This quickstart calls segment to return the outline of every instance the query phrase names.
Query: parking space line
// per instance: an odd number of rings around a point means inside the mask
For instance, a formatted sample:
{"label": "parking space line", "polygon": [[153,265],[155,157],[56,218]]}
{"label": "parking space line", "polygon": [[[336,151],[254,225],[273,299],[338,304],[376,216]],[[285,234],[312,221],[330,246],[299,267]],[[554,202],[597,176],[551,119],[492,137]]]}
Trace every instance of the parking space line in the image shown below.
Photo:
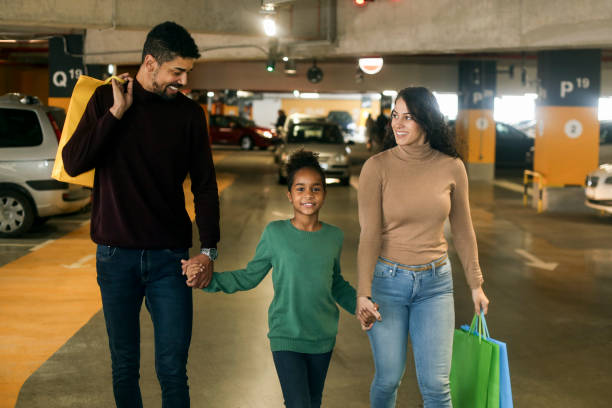
{"label": "parking space line", "polygon": [[30,247],[30,251],[36,251],[55,241],[56,240],[47,240],[31,248]]}
{"label": "parking space line", "polygon": [[[79,228],[58,239],[43,242],[30,252],[0,268],[0,320],[3,324],[0,329],[0,408],[11,408],[15,406],[18,394],[25,381],[101,309],[101,301],[96,278],[95,263],[90,261],[95,257],[96,245],[90,240],[89,221],[85,221]],[[235,175],[218,174],[218,187],[220,193],[234,182]],[[187,209],[193,211],[193,198],[190,189],[186,188]],[[220,160],[220,155],[215,154],[216,160]]]}

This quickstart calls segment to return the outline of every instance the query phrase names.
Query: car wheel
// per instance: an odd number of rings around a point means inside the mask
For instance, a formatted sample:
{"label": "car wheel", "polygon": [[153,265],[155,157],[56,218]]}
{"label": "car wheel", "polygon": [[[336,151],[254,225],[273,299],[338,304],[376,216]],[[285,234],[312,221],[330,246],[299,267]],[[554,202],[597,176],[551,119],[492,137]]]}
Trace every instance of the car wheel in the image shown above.
{"label": "car wheel", "polygon": [[40,226],[45,224],[50,218],[51,217],[35,217],[33,224],[33,226]]}
{"label": "car wheel", "polygon": [[35,211],[29,199],[22,193],[12,190],[2,190],[0,193],[0,237],[14,237],[26,232],[30,229],[33,224],[35,217]]}
{"label": "car wheel", "polygon": [[248,136],[243,136],[240,141],[240,146],[242,150],[249,150],[253,149],[253,143],[252,139]]}

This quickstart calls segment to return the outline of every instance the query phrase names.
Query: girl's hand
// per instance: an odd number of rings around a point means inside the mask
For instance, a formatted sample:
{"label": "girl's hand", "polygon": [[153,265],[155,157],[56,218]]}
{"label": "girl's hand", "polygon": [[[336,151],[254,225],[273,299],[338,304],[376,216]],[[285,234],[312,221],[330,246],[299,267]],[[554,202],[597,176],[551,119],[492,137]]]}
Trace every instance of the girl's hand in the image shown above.
{"label": "girl's hand", "polygon": [[480,314],[481,309],[486,316],[488,310],[489,300],[486,296],[482,288],[481,287],[471,290],[472,294],[472,297],[476,314]]}
{"label": "girl's hand", "polygon": [[204,270],[204,266],[202,264],[198,263],[193,263],[186,265],[185,273],[183,273],[187,276],[188,280],[190,280],[195,276]]}
{"label": "girl's hand", "polygon": [[378,311],[378,305],[369,298],[365,296],[359,296],[357,299],[357,305],[355,313],[357,319],[359,320],[362,330],[366,331],[371,329],[375,322],[382,320],[380,313]]}

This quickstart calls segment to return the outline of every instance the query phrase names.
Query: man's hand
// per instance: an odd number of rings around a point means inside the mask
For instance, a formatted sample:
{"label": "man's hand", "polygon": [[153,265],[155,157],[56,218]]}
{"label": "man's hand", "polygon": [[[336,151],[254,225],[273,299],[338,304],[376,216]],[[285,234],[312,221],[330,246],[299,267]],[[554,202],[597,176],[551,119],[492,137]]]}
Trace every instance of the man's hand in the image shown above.
{"label": "man's hand", "polygon": [[120,84],[117,80],[113,79],[111,82],[113,91],[114,104],[110,109],[111,114],[120,120],[124,114],[132,104],[133,100],[133,80],[128,73],[125,73],[118,76],[120,78],[127,82],[125,93],[124,90],[124,84]]}
{"label": "man's hand", "polygon": [[360,323],[362,330],[366,331],[371,329],[375,322],[382,320],[380,313],[378,311],[378,305],[371,300],[365,296],[359,296],[357,299],[357,305],[356,309],[355,314]]}
{"label": "man's hand", "polygon": [[[181,260],[182,274],[188,276],[186,284],[191,287],[201,289],[209,285],[214,269],[214,263],[206,254],[199,254],[187,260]],[[193,267],[188,266],[192,264],[199,264],[198,270],[202,270],[195,272]],[[188,270],[190,270],[190,277],[188,274]]]}

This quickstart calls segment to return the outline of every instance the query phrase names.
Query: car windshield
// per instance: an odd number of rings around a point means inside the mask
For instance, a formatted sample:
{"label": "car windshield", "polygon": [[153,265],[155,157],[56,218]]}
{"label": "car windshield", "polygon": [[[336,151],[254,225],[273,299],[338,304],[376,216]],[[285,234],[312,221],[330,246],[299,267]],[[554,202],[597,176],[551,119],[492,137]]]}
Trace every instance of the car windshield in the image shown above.
{"label": "car windshield", "polygon": [[240,117],[238,120],[239,125],[243,127],[254,127],[256,126],[254,121],[250,120]]}
{"label": "car windshield", "polygon": [[317,123],[299,123],[294,125],[289,129],[288,138],[288,142],[299,143],[318,143],[339,144],[343,143],[343,137],[337,125]]}

